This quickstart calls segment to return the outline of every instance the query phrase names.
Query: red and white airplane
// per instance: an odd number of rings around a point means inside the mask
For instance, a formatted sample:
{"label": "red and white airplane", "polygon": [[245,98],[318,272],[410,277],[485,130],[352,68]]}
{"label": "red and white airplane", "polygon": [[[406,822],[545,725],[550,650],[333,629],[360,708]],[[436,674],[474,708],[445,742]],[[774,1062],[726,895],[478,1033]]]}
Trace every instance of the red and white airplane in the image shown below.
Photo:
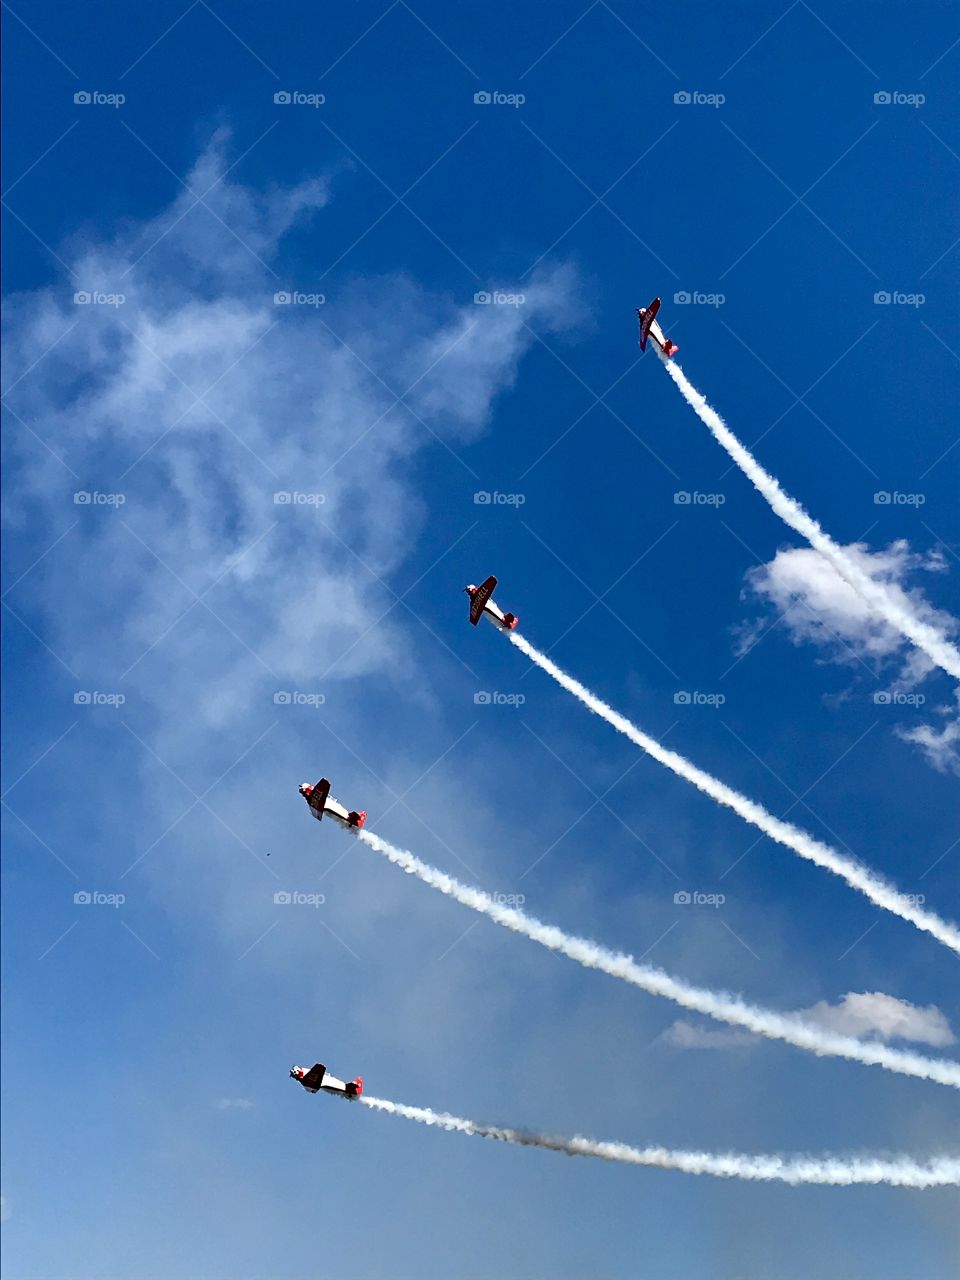
{"label": "red and white airplane", "polygon": [[665,357],[672,357],[678,350],[678,346],[670,340],[666,338],[655,318],[661,306],[661,299],[657,296],[647,308],[638,308],[637,313],[639,324],[639,345],[641,350],[645,351],[648,338],[652,338]]}
{"label": "red and white airplane", "polygon": [[308,1091],[314,1094],[319,1091],[324,1091],[337,1096],[349,1099],[355,1099],[361,1095],[363,1090],[363,1081],[361,1077],[349,1082],[345,1082],[331,1075],[322,1064],[317,1063],[309,1069],[295,1065],[290,1070],[290,1076],[295,1079]]}
{"label": "red and white airplane", "polygon": [[464,590],[470,597],[470,623],[476,626],[483,615],[501,630],[514,630],[519,620],[515,614],[503,612],[492,599],[492,593],[497,585],[497,578],[491,575],[479,587],[472,584],[466,586]]}
{"label": "red and white airplane", "polygon": [[305,798],[311,811],[319,822],[326,812],[346,828],[363,828],[367,815],[365,811],[349,811],[329,794],[331,785],[329,780],[322,778],[315,784],[302,783],[299,787],[300,794]]}

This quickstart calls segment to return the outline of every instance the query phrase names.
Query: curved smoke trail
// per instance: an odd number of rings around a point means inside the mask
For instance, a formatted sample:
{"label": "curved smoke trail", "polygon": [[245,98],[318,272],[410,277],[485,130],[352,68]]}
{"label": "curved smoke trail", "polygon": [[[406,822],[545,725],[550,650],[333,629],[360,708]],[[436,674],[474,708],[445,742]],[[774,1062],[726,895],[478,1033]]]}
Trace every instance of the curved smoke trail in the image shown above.
{"label": "curved smoke trail", "polygon": [[760,805],[705,772],[677,753],[665,748],[570,676],[515,631],[507,631],[511,643],[587,707],[651,756],[721,804],[728,807],[777,842],[791,849],[802,857],[836,874],[879,906],[908,921],[960,955],[960,927],[923,908],[880,876],[795,826],[777,818]]}
{"label": "curved smoke trail", "polygon": [[406,851],[401,851],[365,828],[356,832],[357,839],[424,883],[499,924],[583,965],[600,971],[694,1011],[773,1040],[779,1040],[821,1056],[835,1056],[960,1089],[960,1063],[944,1059],[929,1059],[916,1053],[895,1049],[879,1042],[863,1041],[814,1026],[793,1015],[785,1015],[750,1004],[735,995],[692,986],[657,968],[635,962],[632,958],[544,923],[518,909],[501,903],[484,891],[466,885]]}
{"label": "curved smoke trail", "polygon": [[637,1148],[623,1143],[591,1140],[580,1136],[561,1138],[518,1129],[479,1123],[427,1108],[414,1107],[364,1095],[359,1100],[369,1108],[446,1130],[518,1145],[630,1164],[676,1170],[690,1174],[802,1185],[887,1185],[920,1188],[960,1185],[960,1158],[943,1156],[921,1163],[907,1157],[854,1157],[850,1158],[802,1156],[790,1157],[674,1150],[661,1147]]}
{"label": "curved smoke trail", "polygon": [[759,463],[728,427],[702,394],[689,382],[681,367],[671,360],[661,360],[687,402],[714,437],[781,519],[826,558],[840,576],[861,598],[866,604],[921,650],[938,666],[953,677],[960,679],[960,651],[937,629],[919,618],[906,606],[895,599],[885,587],[867,574],[780,485]]}

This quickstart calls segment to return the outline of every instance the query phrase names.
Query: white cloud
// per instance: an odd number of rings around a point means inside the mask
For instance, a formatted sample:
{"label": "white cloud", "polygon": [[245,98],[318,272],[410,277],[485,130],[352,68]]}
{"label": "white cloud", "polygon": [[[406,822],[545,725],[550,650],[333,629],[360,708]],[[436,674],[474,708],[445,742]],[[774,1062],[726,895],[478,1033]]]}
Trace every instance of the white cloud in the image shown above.
{"label": "white cloud", "polygon": [[[862,659],[875,668],[894,659],[902,660],[901,681],[912,685],[928,673],[932,666],[923,655],[909,647],[899,632],[878,617],[817,551],[804,547],[780,549],[772,561],[747,571],[747,593],[768,604],[781,616],[781,624],[794,644],[812,643],[822,649],[831,661],[853,664]],[[906,540],[897,540],[881,551],[871,552],[862,544],[850,544],[843,551],[869,575],[886,586],[896,603],[950,636],[958,634],[958,620],[931,605],[920,588],[908,584],[908,577],[917,572],[945,572],[946,564],[938,550],[922,555],[912,552]],[[765,619],[745,627],[739,638],[739,652],[747,651],[769,624]]]}
{"label": "white cloud", "polygon": [[823,1001],[800,1012],[802,1017],[832,1031],[858,1037],[873,1036],[883,1040],[900,1039],[940,1047],[955,1043],[956,1038],[944,1014],[934,1005],[922,1007],[880,992],[867,993],[848,993],[835,1006]]}
{"label": "white cloud", "polygon": [[245,1098],[235,1098],[221,1097],[216,1102],[217,1109],[222,1110],[246,1110],[251,1109],[254,1105],[252,1100]]}
{"label": "white cloud", "polygon": [[728,1049],[744,1047],[757,1044],[759,1039],[748,1032],[734,1029],[716,1028],[696,1024],[680,1018],[670,1025],[659,1038],[664,1043],[679,1049]]}
{"label": "white cloud", "polygon": [[[878,673],[895,661],[900,669],[890,677],[889,688],[875,691],[895,705],[897,696],[917,686],[934,668],[923,653],[911,647],[896,630],[875,615],[820,554],[809,548],[780,549],[772,561],[748,571],[745,594],[769,604],[778,614],[778,622],[795,645],[814,644],[825,654],[825,660],[853,666],[861,662]],[[918,572],[945,572],[948,567],[939,549],[923,555],[912,552],[906,540],[898,540],[882,551],[871,552],[858,543],[844,549],[872,576],[885,583],[897,602],[908,606],[915,615],[952,638],[960,629],[957,619],[931,605],[920,588],[908,585],[909,576]],[[960,774],[960,716],[945,706],[942,723],[895,726],[896,736],[920,748],[927,762],[939,772]],[[769,619],[760,618],[739,628],[737,652],[746,653],[770,627]],[[840,702],[850,696],[848,691],[837,696]]]}
{"label": "white cloud", "polygon": [[960,775],[960,708],[960,690],[957,694],[958,709],[947,706],[938,709],[944,718],[939,728],[930,723],[909,728],[898,727],[896,731],[900,738],[920,747],[928,763],[939,772]]}
{"label": "white cloud", "polygon": [[[832,1032],[861,1038],[870,1037],[886,1040],[900,1039],[940,1047],[955,1044],[956,1038],[944,1014],[934,1005],[922,1007],[880,992],[868,993],[846,993],[835,1006],[823,1000],[811,1007],[797,1011],[797,1016]],[[750,1033],[732,1029],[714,1028],[680,1019],[670,1025],[660,1037],[662,1042],[679,1049],[738,1049],[758,1043]]]}
{"label": "white cloud", "polygon": [[[317,290],[316,280],[277,280],[266,264],[278,263],[282,236],[297,220],[320,214],[330,194],[321,178],[264,194],[230,180],[227,135],[219,132],[186,179],[205,204],[184,190],[161,215],[97,243],[77,241],[62,252],[77,273],[74,282],[16,298],[10,304],[6,372],[12,389],[9,446],[8,518],[24,533],[23,570],[63,532],[65,537],[8,597],[13,610],[41,608],[43,639],[76,674],[80,687],[123,690],[167,711],[165,732],[182,732],[186,721],[220,727],[279,688],[307,689],[377,672],[402,681],[413,669],[406,637],[416,622],[386,584],[405,561],[426,515],[408,477],[411,456],[423,449],[437,450],[477,488],[463,449],[485,426],[494,397],[512,382],[520,356],[542,333],[569,324],[574,280],[565,270],[543,273],[527,287],[524,307],[457,305],[402,278],[346,284],[322,306],[274,305],[278,288]],[[125,294],[122,306],[74,304],[77,289]],[[122,507],[75,506],[76,491],[123,495]],[[312,250],[319,264],[337,256],[325,243],[321,218]],[[303,503],[276,504],[277,492],[321,495]],[[464,505],[463,530],[475,514]]]}

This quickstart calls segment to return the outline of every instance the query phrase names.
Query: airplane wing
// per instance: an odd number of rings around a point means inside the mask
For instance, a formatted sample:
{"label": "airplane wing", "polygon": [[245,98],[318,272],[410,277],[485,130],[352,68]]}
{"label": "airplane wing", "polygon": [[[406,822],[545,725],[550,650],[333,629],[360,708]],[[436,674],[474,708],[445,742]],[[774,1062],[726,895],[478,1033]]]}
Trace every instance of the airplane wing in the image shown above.
{"label": "airplane wing", "polygon": [[661,299],[657,296],[639,317],[640,321],[640,334],[639,343],[641,351],[645,351],[650,329],[661,306]]}
{"label": "airplane wing", "polygon": [[477,589],[471,598],[470,605],[470,621],[475,626],[482,616],[486,605],[497,585],[497,578],[491,575]]}
{"label": "airplane wing", "polygon": [[323,1080],[326,1073],[325,1065],[317,1063],[301,1078],[301,1084],[308,1090],[314,1092],[320,1089]]}
{"label": "airplane wing", "polygon": [[318,819],[321,820],[323,815],[326,802],[330,792],[331,784],[329,780],[321,778],[314,787],[308,799],[308,803],[315,813]]}

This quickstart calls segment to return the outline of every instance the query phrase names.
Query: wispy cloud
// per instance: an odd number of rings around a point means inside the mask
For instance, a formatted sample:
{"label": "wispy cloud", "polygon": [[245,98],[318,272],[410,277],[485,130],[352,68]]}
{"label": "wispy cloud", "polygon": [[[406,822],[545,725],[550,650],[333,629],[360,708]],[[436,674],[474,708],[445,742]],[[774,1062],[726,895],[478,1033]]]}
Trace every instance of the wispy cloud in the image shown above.
{"label": "wispy cloud", "polygon": [[942,1011],[934,1005],[922,1007],[881,992],[847,993],[835,1006],[823,1001],[800,1012],[800,1016],[829,1030],[859,1037],[874,1036],[885,1041],[898,1039],[940,1047],[956,1044],[956,1037]]}
{"label": "wispy cloud", "polygon": [[166,734],[229,725],[258,698],[268,704],[273,692],[379,672],[398,679],[411,671],[404,624],[416,625],[387,584],[407,555],[426,514],[409,475],[412,455],[433,448],[470,474],[464,443],[484,429],[493,399],[511,381],[534,332],[569,323],[574,277],[559,269],[528,284],[523,310],[431,295],[404,277],[346,285],[324,301],[311,279],[287,279],[282,238],[294,225],[313,219],[318,259],[326,254],[321,214],[331,195],[325,178],[263,193],[235,181],[228,135],[218,131],[167,209],[106,239],[77,238],[65,250],[77,280],[16,298],[10,303],[6,367],[10,396],[8,519],[18,523],[32,563],[30,534],[79,523],[18,585],[10,602],[27,598],[44,612],[43,639],[90,687],[124,690],[163,710]]}
{"label": "wispy cloud", "polygon": [[757,1038],[746,1031],[697,1025],[684,1019],[679,1019],[673,1023],[658,1037],[659,1041],[674,1048],[699,1050],[728,1049],[747,1047],[758,1043]]}
{"label": "wispy cloud", "polygon": [[896,731],[900,738],[919,747],[930,765],[938,772],[960,776],[960,692],[957,692],[957,707],[944,706],[937,709],[942,717],[941,722],[923,724],[912,727],[898,727]]}
{"label": "wispy cloud", "polygon": [[[862,661],[876,668],[898,659],[903,665],[900,681],[913,685],[933,668],[929,659],[915,651],[905,653],[906,643],[901,633],[867,604],[822,555],[809,547],[780,549],[770,562],[752,568],[746,573],[747,594],[769,605],[780,617],[780,624],[794,644],[814,644],[832,661],[849,665]],[[913,552],[906,540],[898,540],[881,550],[872,552],[862,544],[847,545],[841,550],[863,573],[882,583],[890,597],[947,636],[956,633],[956,620],[931,605],[920,587],[909,580],[919,573],[942,573],[947,565],[937,550],[923,555]],[[766,619],[743,630],[738,644],[741,652],[751,647],[758,632],[767,628]]]}
{"label": "wispy cloud", "polygon": [[[847,993],[835,1005],[823,1000],[808,1008],[796,1011],[796,1017],[832,1032],[858,1038],[871,1037],[885,1041],[900,1040],[940,1047],[956,1044],[956,1037],[944,1013],[935,1004],[923,1007],[881,992]],[[757,1044],[756,1037],[745,1032],[701,1025],[681,1019],[671,1024],[659,1038],[661,1042],[678,1049],[737,1049]]]}

